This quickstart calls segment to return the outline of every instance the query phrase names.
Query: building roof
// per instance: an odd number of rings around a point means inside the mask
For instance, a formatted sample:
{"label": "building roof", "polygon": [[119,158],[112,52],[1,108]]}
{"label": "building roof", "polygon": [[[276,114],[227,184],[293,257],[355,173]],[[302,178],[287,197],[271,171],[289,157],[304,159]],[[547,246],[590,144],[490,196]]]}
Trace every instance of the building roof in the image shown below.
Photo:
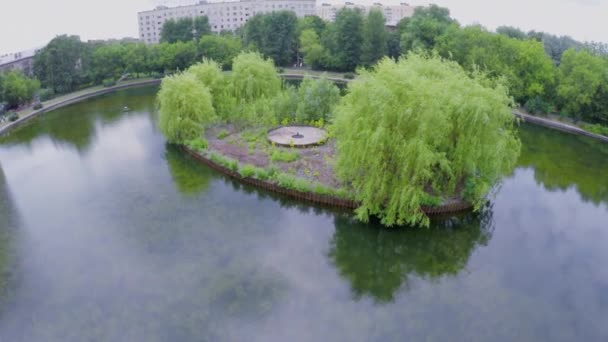
{"label": "building roof", "polygon": [[0,56],[0,66],[11,63],[28,58],[32,58],[40,49],[36,48],[38,49],[32,49],[18,52],[1,55]]}

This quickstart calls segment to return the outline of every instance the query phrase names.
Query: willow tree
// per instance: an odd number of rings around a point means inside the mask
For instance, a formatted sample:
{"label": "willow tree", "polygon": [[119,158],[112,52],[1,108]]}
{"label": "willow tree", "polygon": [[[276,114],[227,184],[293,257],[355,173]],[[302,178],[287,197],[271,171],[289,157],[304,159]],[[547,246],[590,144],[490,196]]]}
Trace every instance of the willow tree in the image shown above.
{"label": "willow tree", "polygon": [[223,73],[219,64],[213,60],[203,59],[203,62],[193,65],[186,71],[194,76],[203,84],[208,87],[212,97],[212,103],[216,113],[219,117],[225,120],[228,120],[233,110],[236,99],[230,94],[231,89],[229,86],[229,78]]}
{"label": "willow tree", "polygon": [[340,91],[336,85],[324,76],[319,80],[314,80],[309,77],[304,78],[298,90],[298,95],[299,99],[296,114],[296,120],[302,123],[321,120],[330,122],[333,109],[340,98]]}
{"label": "willow tree", "polygon": [[511,100],[502,84],[490,81],[482,74],[469,75],[457,63],[446,61],[440,58],[411,54],[397,62],[385,57],[372,71],[362,71],[357,80],[349,85],[349,93],[336,109],[335,132],[337,143],[337,155],[336,170],[339,177],[352,186],[361,205],[357,212],[358,218],[366,222],[371,214],[379,217],[384,225],[420,224],[428,226],[429,220],[420,206],[442,203],[461,196],[479,206],[483,198],[499,178],[512,170],[519,154],[520,146],[514,127],[515,120],[510,110]]}
{"label": "willow tree", "polygon": [[274,98],[281,92],[282,82],[272,60],[263,58],[260,54],[250,52],[248,53],[242,53],[235,58],[233,62],[233,71],[231,75],[230,92],[237,105],[231,115],[231,122],[241,125],[269,125],[274,119],[274,113],[271,104]]}
{"label": "willow tree", "polygon": [[277,94],[281,89],[281,80],[272,60],[263,58],[259,53],[251,52],[239,54],[233,61],[232,83],[234,87],[234,95],[242,102],[248,102],[263,97],[270,98]]}
{"label": "willow tree", "polygon": [[191,73],[183,73],[163,79],[160,90],[157,97],[159,108],[159,128],[169,142],[179,144],[183,144],[202,136],[205,125],[211,123],[216,120],[216,116],[214,108],[212,104],[212,96],[208,87],[201,82]]}

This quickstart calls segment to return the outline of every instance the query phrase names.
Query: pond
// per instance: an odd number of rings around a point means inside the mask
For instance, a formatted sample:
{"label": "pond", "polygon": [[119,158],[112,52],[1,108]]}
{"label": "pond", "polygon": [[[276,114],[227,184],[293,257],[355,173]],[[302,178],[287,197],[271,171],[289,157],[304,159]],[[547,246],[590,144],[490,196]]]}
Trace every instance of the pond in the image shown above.
{"label": "pond", "polygon": [[155,87],[126,90],[53,111],[0,140],[0,341],[452,341],[606,341],[608,335],[608,146],[588,139],[525,124],[520,127],[523,149],[517,170],[503,181],[482,213],[435,222],[430,229],[385,229],[373,223],[367,225],[353,221],[348,213],[316,208],[237,184],[190,159],[166,143],[156,128]]}

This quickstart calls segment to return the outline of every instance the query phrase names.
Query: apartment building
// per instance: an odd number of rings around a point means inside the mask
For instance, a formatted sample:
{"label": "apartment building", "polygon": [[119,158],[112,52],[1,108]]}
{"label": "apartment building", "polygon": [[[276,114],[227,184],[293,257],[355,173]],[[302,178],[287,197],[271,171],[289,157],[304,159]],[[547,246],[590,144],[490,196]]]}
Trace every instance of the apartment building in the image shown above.
{"label": "apartment building", "polygon": [[378,9],[383,13],[386,20],[386,26],[396,26],[400,20],[406,17],[411,17],[414,13],[414,7],[409,5],[408,3],[401,3],[398,5],[385,5],[377,2],[370,6],[366,5],[356,4],[352,2],[346,2],[343,4],[337,4],[323,3],[317,9],[317,15],[327,21],[334,21],[336,17],[336,13],[343,8],[359,9],[363,12],[366,13],[373,9]]}
{"label": "apartment building", "polygon": [[250,18],[259,13],[266,13],[284,10],[291,10],[299,17],[316,14],[315,4],[315,0],[242,0],[240,1],[213,2],[201,1],[193,5],[175,7],[159,6],[153,10],[138,13],[139,39],[147,44],[160,43],[161,31],[165,21],[172,19],[189,18],[194,18],[200,16],[208,16],[210,27],[213,32],[220,32],[224,30],[234,30],[244,25]]}

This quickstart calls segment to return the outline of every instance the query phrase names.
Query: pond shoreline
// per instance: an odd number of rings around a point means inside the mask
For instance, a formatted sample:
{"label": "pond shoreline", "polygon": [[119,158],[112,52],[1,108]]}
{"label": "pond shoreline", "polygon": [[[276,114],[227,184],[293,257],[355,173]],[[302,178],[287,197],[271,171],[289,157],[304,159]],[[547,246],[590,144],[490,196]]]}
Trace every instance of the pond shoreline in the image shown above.
{"label": "pond shoreline", "polygon": [[[181,144],[180,148],[196,160],[208,166],[218,172],[224,175],[249,185],[272,192],[287,196],[298,200],[324,206],[354,210],[360,206],[358,202],[329,195],[319,194],[312,192],[304,192],[286,188],[272,182],[249,177],[243,177],[236,171],[230,169],[215,162],[201,154]],[[427,216],[435,216],[456,214],[470,210],[474,207],[470,203],[463,201],[459,201],[455,203],[433,207],[421,207],[421,209]]]}
{"label": "pond shoreline", "polygon": [[[85,90],[83,94],[75,96],[78,92],[76,92],[64,95],[65,99],[59,99],[59,101],[50,105],[46,105],[42,108],[26,114],[24,116],[20,116],[19,119],[0,128],[0,136],[5,135],[13,129],[18,127],[24,123],[41,115],[47,112],[86,100],[91,98],[125,89],[160,84],[161,80],[157,79],[151,80],[147,79],[145,80],[137,81],[133,82],[100,89],[91,88],[90,91]],[[52,102],[53,100],[47,101]]]}
{"label": "pond shoreline", "polygon": [[[27,114],[16,121],[8,124],[0,128],[0,136],[4,135],[21,124],[49,111],[92,98],[93,97],[128,88],[160,84],[162,79],[148,79],[114,86],[113,87],[103,88],[90,92],[86,92],[82,95],[74,97],[69,97],[77,92],[64,95],[66,99]],[[513,109],[513,115],[527,122],[572,134],[585,136],[605,142],[608,142],[608,137],[587,131],[581,128],[550,119],[542,118],[534,115],[526,114],[518,109]],[[302,80],[306,76],[314,78],[321,78],[317,73],[310,74],[300,73],[304,70],[296,69],[293,73],[291,69],[285,69],[285,72],[279,75],[286,80]],[[337,77],[330,75],[329,80],[339,83],[348,84],[351,80]]]}

